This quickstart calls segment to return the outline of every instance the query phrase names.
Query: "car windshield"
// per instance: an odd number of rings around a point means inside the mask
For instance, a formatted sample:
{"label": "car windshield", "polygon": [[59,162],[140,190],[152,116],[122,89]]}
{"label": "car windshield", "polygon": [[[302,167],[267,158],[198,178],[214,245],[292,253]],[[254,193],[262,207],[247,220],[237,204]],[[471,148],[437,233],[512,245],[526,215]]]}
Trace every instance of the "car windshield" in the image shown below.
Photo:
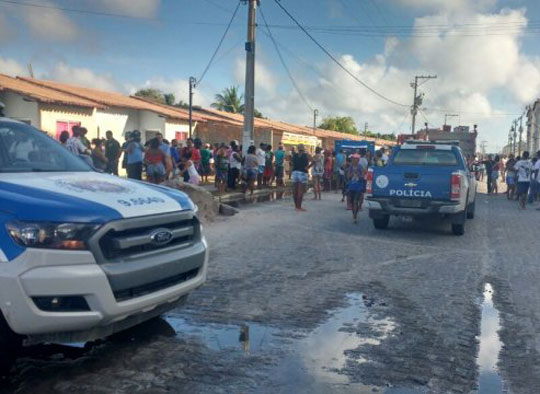
{"label": "car windshield", "polygon": [[393,165],[419,165],[442,166],[450,166],[458,164],[457,156],[453,150],[420,149],[401,149],[396,154],[393,160]]}
{"label": "car windshield", "polygon": [[0,172],[4,173],[21,172],[71,172],[92,171],[92,168],[81,159],[69,152],[57,142],[49,137],[44,133],[29,125],[12,122],[0,121]]}

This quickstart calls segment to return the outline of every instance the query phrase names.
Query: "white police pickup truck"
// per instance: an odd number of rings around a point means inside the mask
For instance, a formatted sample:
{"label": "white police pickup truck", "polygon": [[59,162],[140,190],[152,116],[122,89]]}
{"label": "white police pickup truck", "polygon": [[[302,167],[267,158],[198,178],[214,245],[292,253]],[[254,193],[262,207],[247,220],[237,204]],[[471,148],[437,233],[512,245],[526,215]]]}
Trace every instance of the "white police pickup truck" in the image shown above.
{"label": "white police pickup truck", "polygon": [[58,143],[33,127],[0,117],[0,367],[7,368],[15,345],[48,342],[80,342],[106,336],[157,316],[184,302],[188,293],[202,285],[206,279],[208,249],[197,215],[197,208],[184,193],[168,188],[127,180],[96,172],[81,159],[71,154]]}
{"label": "white police pickup truck", "polygon": [[476,192],[476,178],[469,170],[465,159],[458,144],[445,142],[408,141],[404,144],[394,148],[386,166],[370,169],[367,174],[366,199],[370,217],[376,229],[383,229],[388,227],[390,215],[401,216],[409,218],[429,215],[449,218],[452,226],[452,232],[456,235],[464,235],[466,219],[473,219],[475,214]]}

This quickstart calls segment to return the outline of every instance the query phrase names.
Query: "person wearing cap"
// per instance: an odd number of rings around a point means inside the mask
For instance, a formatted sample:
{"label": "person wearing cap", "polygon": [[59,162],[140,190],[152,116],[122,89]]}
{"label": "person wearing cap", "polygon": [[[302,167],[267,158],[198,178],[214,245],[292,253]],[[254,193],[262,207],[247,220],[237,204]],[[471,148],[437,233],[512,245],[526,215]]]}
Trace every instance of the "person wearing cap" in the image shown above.
{"label": "person wearing cap", "polygon": [[356,153],[351,156],[352,163],[347,172],[347,177],[349,184],[349,195],[352,207],[353,218],[353,222],[357,224],[357,216],[363,201],[363,194],[365,190],[365,176],[367,172],[367,160],[362,158],[360,154]]}
{"label": "person wearing cap", "polygon": [[294,153],[292,157],[292,171],[293,193],[296,211],[306,211],[302,206],[303,195],[306,191],[306,188],[308,180],[308,172],[313,163],[310,156],[306,153],[304,145],[301,143],[298,147],[298,153]]}

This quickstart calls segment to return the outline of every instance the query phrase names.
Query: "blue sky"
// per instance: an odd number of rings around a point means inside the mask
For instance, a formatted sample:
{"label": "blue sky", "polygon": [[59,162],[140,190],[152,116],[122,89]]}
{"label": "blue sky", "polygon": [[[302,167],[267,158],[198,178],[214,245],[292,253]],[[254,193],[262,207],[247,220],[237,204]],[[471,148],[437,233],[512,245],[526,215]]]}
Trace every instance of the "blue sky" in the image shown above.
{"label": "blue sky", "polygon": [[[439,78],[422,86],[425,97],[422,113],[416,122],[422,126],[426,120],[435,127],[441,126],[447,111],[460,113],[460,123],[470,125],[477,123],[481,132],[480,139],[488,141],[491,150],[503,146],[511,120],[540,94],[540,67],[537,23],[534,16],[540,14],[540,2],[529,0],[281,0],[282,4],[305,25],[330,29],[347,29],[338,34],[319,31],[311,33],[353,73],[383,95],[401,103],[411,104],[413,91],[408,85],[416,74],[437,74]],[[151,86],[175,93],[179,99],[187,99],[187,79],[192,75],[198,78],[207,63],[237,4],[235,0],[12,0],[16,2],[44,5],[48,9],[0,2],[0,72],[25,75],[27,63],[32,63],[36,76],[130,93],[138,88]],[[407,107],[399,107],[379,99],[339,69],[298,29],[284,27],[293,24],[272,0],[262,0],[261,8],[272,27],[272,32],[282,47],[283,56],[309,104],[303,103],[285,73],[259,15],[257,58],[257,106],[266,116],[308,125],[312,116],[309,108],[318,108],[322,116],[353,115],[359,127],[368,121],[372,130],[382,132],[410,132],[410,119]],[[197,89],[196,103],[209,106],[215,93],[227,86],[237,85],[243,88],[244,43],[246,34],[247,6],[241,5],[233,25],[204,81]],[[132,19],[74,12],[60,8],[93,12],[129,15]],[[357,28],[382,30],[378,37],[359,36]],[[418,27],[411,35],[413,24]]]}

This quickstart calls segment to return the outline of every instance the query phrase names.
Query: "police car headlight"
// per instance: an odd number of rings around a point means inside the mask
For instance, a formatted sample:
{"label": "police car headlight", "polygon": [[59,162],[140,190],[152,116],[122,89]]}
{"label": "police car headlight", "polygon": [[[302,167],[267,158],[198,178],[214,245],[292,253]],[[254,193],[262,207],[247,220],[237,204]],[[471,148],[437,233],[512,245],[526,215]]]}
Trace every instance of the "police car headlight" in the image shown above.
{"label": "police car headlight", "polygon": [[199,208],[198,205],[194,204],[193,208],[193,212],[195,216],[198,216],[199,212]]}
{"label": "police car headlight", "polygon": [[15,242],[23,246],[37,248],[61,249],[78,250],[84,250],[88,249],[87,242],[92,235],[96,232],[99,226],[94,224],[66,223],[30,222],[11,222],[6,225],[9,233]]}

